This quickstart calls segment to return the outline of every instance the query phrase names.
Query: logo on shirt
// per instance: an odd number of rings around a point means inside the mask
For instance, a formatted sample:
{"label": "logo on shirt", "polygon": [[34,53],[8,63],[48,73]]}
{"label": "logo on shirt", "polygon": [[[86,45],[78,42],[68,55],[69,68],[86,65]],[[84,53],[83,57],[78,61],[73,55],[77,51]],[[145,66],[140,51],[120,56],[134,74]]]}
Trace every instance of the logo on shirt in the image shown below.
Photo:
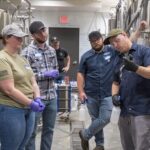
{"label": "logo on shirt", "polygon": [[35,56],[36,61],[42,60],[42,54],[38,53],[36,53]]}
{"label": "logo on shirt", "polygon": [[110,62],[111,55],[110,52],[106,52],[105,54],[104,52],[104,59],[108,62]]}
{"label": "logo on shirt", "polygon": [[35,56],[37,57],[41,57],[43,56],[39,53],[36,53]]}
{"label": "logo on shirt", "polygon": [[61,52],[60,51],[59,56],[63,57],[65,55]]}

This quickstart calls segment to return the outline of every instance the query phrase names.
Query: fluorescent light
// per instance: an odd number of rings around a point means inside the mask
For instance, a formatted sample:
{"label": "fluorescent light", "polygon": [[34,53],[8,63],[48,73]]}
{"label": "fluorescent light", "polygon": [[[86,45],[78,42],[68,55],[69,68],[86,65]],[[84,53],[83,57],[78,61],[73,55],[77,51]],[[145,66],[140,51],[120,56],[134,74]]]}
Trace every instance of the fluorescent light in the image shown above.
{"label": "fluorescent light", "polygon": [[36,8],[35,7],[31,7],[31,10],[35,10]]}

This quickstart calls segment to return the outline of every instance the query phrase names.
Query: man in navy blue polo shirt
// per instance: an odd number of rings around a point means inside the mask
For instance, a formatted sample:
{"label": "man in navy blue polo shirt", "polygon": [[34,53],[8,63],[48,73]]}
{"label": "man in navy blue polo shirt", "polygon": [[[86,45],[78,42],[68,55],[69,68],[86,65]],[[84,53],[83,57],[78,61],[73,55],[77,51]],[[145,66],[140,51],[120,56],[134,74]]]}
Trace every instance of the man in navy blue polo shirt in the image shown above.
{"label": "man in navy blue polo shirt", "polygon": [[[79,134],[80,137],[83,150],[89,150],[88,140],[95,136],[96,148],[95,146],[94,150],[104,150],[104,143],[103,128],[109,123],[112,109],[111,89],[113,78],[114,70],[118,57],[116,57],[117,53],[112,46],[104,46],[103,43],[103,39],[101,34],[97,31],[94,31],[89,34],[89,39],[92,49],[84,53],[81,59],[77,76],[78,89],[79,93],[80,100],[83,102],[86,101],[89,113],[91,117],[92,122],[88,128],[80,131]],[[136,41],[137,39],[140,35],[141,31],[145,29],[147,25],[146,21],[141,21],[139,27],[130,37],[132,41]]]}
{"label": "man in navy blue polo shirt", "polygon": [[89,34],[89,40],[92,47],[92,49],[88,51],[84,54],[83,55],[81,59],[77,76],[77,80],[78,86],[79,96],[82,102],[86,101],[87,107],[92,120],[91,124],[88,128],[81,131],[79,133],[83,150],[87,150],[89,149],[88,140],[94,136],[95,136],[96,148],[93,150],[104,150],[104,143],[103,128],[109,123],[112,109],[111,88],[112,83],[113,79],[113,72],[115,64],[116,53],[111,46],[104,46],[103,43],[103,39],[101,34],[97,31],[94,31]]}
{"label": "man in navy blue polo shirt", "polygon": [[120,29],[113,29],[109,34],[104,43],[110,43],[115,48],[122,54],[118,60],[118,65],[115,70],[115,74],[113,83],[112,88],[112,95],[115,96],[120,95],[121,105],[121,113],[119,121],[119,126],[121,138],[122,145],[124,150],[150,150],[150,48],[140,45],[132,43],[125,32]]}

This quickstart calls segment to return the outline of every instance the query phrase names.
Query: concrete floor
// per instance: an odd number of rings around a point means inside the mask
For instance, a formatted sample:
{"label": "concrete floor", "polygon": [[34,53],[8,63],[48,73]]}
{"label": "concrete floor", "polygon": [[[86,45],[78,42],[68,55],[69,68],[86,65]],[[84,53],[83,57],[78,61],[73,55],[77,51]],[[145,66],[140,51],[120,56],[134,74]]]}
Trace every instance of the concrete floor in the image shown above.
{"label": "concrete floor", "polygon": [[[70,143],[71,143],[70,140],[71,135],[70,130],[70,125],[69,121],[65,121],[64,119],[60,119],[60,117],[58,117],[56,122],[53,141],[52,148],[52,150],[72,150]],[[122,150],[120,142],[119,133],[117,125],[110,123],[104,128],[105,144],[105,150]],[[74,111],[76,112],[72,112],[69,116],[69,120],[72,121],[80,120],[80,111]],[[85,122],[86,126],[88,126],[90,122],[90,119],[88,115],[87,110],[85,112],[86,115],[84,117],[86,118]],[[35,150],[41,150],[39,149],[40,141],[40,131],[37,137],[37,140],[36,145],[37,149]],[[90,141],[90,150],[94,150],[93,149],[95,146],[95,142],[93,137]],[[63,117],[65,118],[65,114]]]}

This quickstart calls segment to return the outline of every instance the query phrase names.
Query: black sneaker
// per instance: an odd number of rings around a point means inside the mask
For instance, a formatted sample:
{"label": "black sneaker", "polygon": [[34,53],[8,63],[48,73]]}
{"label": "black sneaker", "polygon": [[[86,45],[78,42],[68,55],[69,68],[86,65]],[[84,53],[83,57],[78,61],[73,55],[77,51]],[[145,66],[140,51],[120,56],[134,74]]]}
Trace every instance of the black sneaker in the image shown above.
{"label": "black sneaker", "polygon": [[82,130],[79,131],[79,136],[81,140],[81,145],[83,150],[89,150],[89,145],[88,141],[84,139],[82,134]]}
{"label": "black sneaker", "polygon": [[104,146],[100,145],[96,146],[93,150],[104,150]]}

